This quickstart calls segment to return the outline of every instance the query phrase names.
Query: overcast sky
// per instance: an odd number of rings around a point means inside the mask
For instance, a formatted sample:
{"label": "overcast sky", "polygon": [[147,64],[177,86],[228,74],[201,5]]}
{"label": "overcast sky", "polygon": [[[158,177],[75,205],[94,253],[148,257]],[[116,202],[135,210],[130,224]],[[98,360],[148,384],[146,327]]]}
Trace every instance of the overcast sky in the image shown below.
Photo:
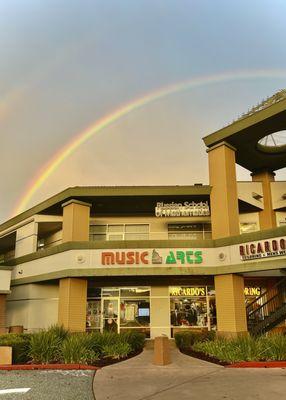
{"label": "overcast sky", "polygon": [[[29,207],[69,186],[84,185],[152,185],[208,183],[206,152],[201,138],[227,124],[251,106],[280,89],[286,87],[286,53],[285,48],[286,26],[286,0],[109,0],[0,0],[0,164],[1,170],[0,221],[8,219],[33,178],[66,143],[101,117],[130,101],[165,86],[197,77],[238,71],[285,70],[285,77],[255,78],[208,84],[163,98],[127,115],[102,131],[80,147],[51,175],[31,199]],[[238,170],[238,179],[249,179],[246,171]],[[286,171],[277,173],[278,179],[286,179]]]}

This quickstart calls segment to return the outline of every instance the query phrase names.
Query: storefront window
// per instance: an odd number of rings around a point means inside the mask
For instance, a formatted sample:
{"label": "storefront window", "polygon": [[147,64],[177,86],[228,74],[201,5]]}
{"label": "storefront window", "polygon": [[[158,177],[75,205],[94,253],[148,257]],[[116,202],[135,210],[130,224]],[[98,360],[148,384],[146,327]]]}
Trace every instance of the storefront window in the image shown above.
{"label": "storefront window", "polygon": [[212,235],[211,230],[211,223],[177,223],[175,224],[168,224],[168,238],[174,240],[194,240],[211,239]]}
{"label": "storefront window", "polygon": [[207,330],[214,329],[216,325],[216,313],[214,291],[212,288],[204,286],[192,286],[188,287],[170,287],[170,304],[171,310],[170,314],[172,331],[172,337],[175,332],[183,328],[185,329],[198,328],[203,328]]}
{"label": "storefront window", "polygon": [[[145,333],[148,338],[150,335],[150,288],[146,287],[105,288],[99,289],[94,289],[90,287],[88,288],[87,317],[87,330],[91,330],[121,332],[130,329],[134,329]],[[100,297],[91,297],[94,294]]]}

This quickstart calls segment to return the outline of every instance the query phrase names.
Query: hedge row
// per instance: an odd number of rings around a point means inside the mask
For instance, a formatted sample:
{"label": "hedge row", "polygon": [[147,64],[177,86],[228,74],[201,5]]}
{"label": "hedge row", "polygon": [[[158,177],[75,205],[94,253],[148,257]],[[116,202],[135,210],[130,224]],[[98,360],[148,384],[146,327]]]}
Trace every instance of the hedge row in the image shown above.
{"label": "hedge row", "polygon": [[9,334],[0,336],[0,346],[11,346],[13,349],[13,363],[17,364],[30,362],[43,364],[54,363],[71,363],[94,364],[97,360],[107,357],[118,359],[127,357],[130,353],[139,351],[143,348],[145,340],[145,335],[141,333],[133,331],[129,331],[119,334],[111,332],[99,333],[70,333],[62,327],[54,326],[47,330],[32,334]]}

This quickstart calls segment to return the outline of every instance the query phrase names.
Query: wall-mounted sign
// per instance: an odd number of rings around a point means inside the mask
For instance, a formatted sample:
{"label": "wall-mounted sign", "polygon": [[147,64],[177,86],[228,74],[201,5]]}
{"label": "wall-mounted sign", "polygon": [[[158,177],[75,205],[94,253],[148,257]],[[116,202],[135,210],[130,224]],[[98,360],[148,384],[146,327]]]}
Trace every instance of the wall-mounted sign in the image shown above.
{"label": "wall-mounted sign", "polygon": [[261,288],[259,287],[245,287],[244,292],[245,296],[260,296],[261,294]]}
{"label": "wall-mounted sign", "polygon": [[183,203],[174,203],[176,202],[168,203],[158,202],[155,208],[155,213],[156,217],[179,217],[184,216],[182,217],[199,216],[210,216],[210,209],[207,201],[203,202],[203,201],[197,203],[193,201],[188,203],[187,201]]}
{"label": "wall-mounted sign", "polygon": [[272,257],[281,256],[286,255],[286,238],[281,238],[279,239],[275,239],[246,244],[240,245],[239,248],[240,256],[242,261]]}
{"label": "wall-mounted sign", "polygon": [[160,253],[160,251],[153,249],[153,251],[105,251],[101,253],[101,264],[104,265],[148,265],[162,264],[183,265],[201,264],[203,261],[202,251],[198,250],[168,250],[164,252],[165,254]]}
{"label": "wall-mounted sign", "polygon": [[206,288],[205,286],[201,287],[197,287],[193,286],[195,287],[170,287],[170,296],[206,296]]}

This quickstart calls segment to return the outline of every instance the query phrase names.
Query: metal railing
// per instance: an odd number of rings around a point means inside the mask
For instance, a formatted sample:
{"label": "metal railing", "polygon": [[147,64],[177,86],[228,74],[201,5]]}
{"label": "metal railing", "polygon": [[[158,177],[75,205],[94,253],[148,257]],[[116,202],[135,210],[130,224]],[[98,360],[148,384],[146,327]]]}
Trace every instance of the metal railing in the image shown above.
{"label": "metal railing", "polygon": [[286,277],[285,277],[274,285],[269,289],[258,297],[253,301],[246,306],[246,310],[248,326],[248,329],[251,334],[265,333],[271,329],[276,325],[281,322],[286,315]]}

